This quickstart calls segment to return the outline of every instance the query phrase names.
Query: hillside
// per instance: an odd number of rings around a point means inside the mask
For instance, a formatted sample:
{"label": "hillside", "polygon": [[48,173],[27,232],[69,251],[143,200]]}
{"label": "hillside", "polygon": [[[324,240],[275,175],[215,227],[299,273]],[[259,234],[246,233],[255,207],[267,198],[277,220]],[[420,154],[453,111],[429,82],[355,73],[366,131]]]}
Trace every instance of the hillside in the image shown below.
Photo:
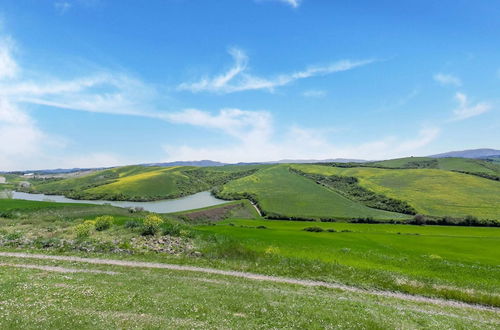
{"label": "hillside", "polygon": [[228,181],[251,173],[256,170],[249,168],[233,169],[220,171],[215,168],[200,168],[184,166],[162,167],[136,165],[115,168],[96,172],[82,177],[59,180],[49,180],[35,181],[30,191],[51,194],[61,194],[74,199],[91,199],[122,200],[143,201],[175,198],[210,189],[215,186],[220,185]]}
{"label": "hillside", "polygon": [[472,149],[459,151],[455,151],[438,154],[429,156],[429,157],[434,158],[446,158],[450,157],[473,158],[485,158],[493,156],[500,156],[500,150],[484,148],[480,149]]}
{"label": "hillside", "polygon": [[243,198],[249,196],[258,201],[259,206],[268,216],[290,218],[312,218],[316,219],[325,218],[346,219],[371,217],[377,219],[401,219],[408,218],[408,216],[397,213],[370,208],[360,203],[351,200],[326,187],[317,184],[313,181],[290,171],[288,165],[276,165],[259,171],[251,175],[230,182],[219,192],[219,196],[229,199]]}
{"label": "hillside", "polygon": [[372,191],[397,199],[406,201],[420,213],[429,215],[463,217],[469,215],[475,216],[479,218],[500,220],[500,182],[486,179],[471,175],[436,169],[388,169],[357,167],[349,168],[343,168],[318,165],[293,165],[293,167],[308,173],[315,173],[327,176],[334,175],[357,177],[360,185]]}
{"label": "hillside", "polygon": [[377,167],[390,168],[437,169],[462,172],[479,175],[487,175],[494,179],[500,177],[500,164],[491,161],[478,159],[456,158],[441,158],[419,157],[406,157],[408,158],[403,158],[366,163],[365,165]]}

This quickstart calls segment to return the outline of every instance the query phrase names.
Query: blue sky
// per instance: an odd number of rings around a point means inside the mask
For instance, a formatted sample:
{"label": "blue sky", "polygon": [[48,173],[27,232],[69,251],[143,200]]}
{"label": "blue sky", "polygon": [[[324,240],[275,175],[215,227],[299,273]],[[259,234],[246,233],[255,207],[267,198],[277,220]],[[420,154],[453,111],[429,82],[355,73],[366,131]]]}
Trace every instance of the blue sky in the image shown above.
{"label": "blue sky", "polygon": [[331,0],[150,0],[141,2],[124,0],[9,0],[0,2],[0,170],[44,168],[105,166],[162,161],[212,159],[225,162],[335,158],[382,159],[483,147],[500,148],[500,3],[493,1],[439,0],[373,1]]}

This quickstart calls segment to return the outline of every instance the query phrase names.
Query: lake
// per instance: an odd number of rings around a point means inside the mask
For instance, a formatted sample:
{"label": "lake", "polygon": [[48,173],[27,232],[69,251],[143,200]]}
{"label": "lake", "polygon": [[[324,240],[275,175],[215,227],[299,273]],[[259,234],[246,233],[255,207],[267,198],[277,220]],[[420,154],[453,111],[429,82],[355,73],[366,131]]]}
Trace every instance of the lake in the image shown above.
{"label": "lake", "polygon": [[57,195],[33,194],[13,191],[13,199],[19,199],[37,201],[50,201],[64,203],[74,203],[97,204],[110,204],[114,206],[127,208],[132,207],[141,207],[150,212],[163,213],[169,213],[195,209],[227,203],[227,201],[215,198],[208,191],[202,192],[176,199],[162,200],[147,202],[118,201],[96,200],[76,200],[67,198],[63,196]]}

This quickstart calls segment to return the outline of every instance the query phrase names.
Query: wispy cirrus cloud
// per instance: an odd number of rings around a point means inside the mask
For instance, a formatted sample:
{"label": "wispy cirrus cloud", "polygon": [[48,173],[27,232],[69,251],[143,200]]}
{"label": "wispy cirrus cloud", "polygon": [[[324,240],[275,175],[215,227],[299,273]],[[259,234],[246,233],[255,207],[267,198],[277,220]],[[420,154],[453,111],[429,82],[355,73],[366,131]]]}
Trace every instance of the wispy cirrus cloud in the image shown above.
{"label": "wispy cirrus cloud", "polygon": [[248,57],[243,50],[236,48],[231,48],[228,53],[234,58],[234,64],[230,69],[220,74],[213,77],[202,77],[198,82],[183,83],[178,86],[178,90],[186,90],[194,93],[199,92],[207,92],[220,93],[224,94],[252,90],[261,90],[274,91],[275,88],[287,85],[297,80],[309,78],[316,76],[322,76],[349,70],[372,63],[376,60],[371,59],[363,60],[342,60],[326,65],[310,66],[303,70],[285,74],[280,74],[273,77],[261,77],[248,73]]}
{"label": "wispy cirrus cloud", "polygon": [[282,3],[286,5],[288,5],[293,8],[298,8],[302,2],[302,0],[254,0],[257,2],[277,2]]}
{"label": "wispy cirrus cloud", "polygon": [[487,112],[492,109],[492,104],[485,102],[481,102],[474,104],[469,104],[467,95],[459,92],[455,93],[455,98],[459,104],[458,108],[453,111],[453,116],[452,120],[454,121],[467,119],[476,116],[480,115]]}
{"label": "wispy cirrus cloud", "polygon": [[326,96],[327,94],[326,90],[312,89],[311,90],[307,90],[302,93],[302,96],[306,97],[315,98],[321,98]]}
{"label": "wispy cirrus cloud", "polygon": [[63,15],[72,7],[71,3],[67,1],[58,1],[54,2],[54,8],[58,14]]}
{"label": "wispy cirrus cloud", "polygon": [[440,84],[444,86],[453,86],[458,87],[462,86],[462,82],[460,78],[456,76],[451,74],[438,73],[433,76],[434,80]]}

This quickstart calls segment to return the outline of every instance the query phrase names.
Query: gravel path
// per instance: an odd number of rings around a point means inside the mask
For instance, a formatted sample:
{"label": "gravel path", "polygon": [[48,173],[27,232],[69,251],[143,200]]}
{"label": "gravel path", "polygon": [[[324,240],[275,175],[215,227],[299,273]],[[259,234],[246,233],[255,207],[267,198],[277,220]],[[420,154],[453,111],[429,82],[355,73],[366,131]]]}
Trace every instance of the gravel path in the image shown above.
{"label": "gravel path", "polygon": [[54,272],[67,273],[88,273],[99,274],[116,275],[121,273],[110,271],[103,271],[97,270],[81,269],[69,268],[54,266],[35,265],[29,264],[18,264],[4,263],[0,263],[0,267],[9,267],[22,268],[42,270]]}
{"label": "gravel path", "polygon": [[[492,311],[500,313],[500,308],[495,307],[471,304],[457,301],[406,294],[389,291],[369,290],[361,289],[356,287],[340,284],[309,280],[305,280],[243,272],[235,271],[228,271],[210,268],[159,263],[105,259],[76,257],[72,256],[60,256],[24,253],[0,252],[0,257],[8,257],[34,259],[49,260],[55,260],[117,266],[145,268],[166,269],[170,270],[187,271],[236,277],[262,281],[291,284],[313,287],[322,287],[372,295],[400,299],[410,301],[436,304],[436,305]],[[35,268],[36,265],[24,265],[28,268]],[[50,266],[36,266],[40,269],[45,268]],[[63,268],[59,267],[49,267],[52,268]],[[95,272],[103,272],[101,271],[92,271]]]}

